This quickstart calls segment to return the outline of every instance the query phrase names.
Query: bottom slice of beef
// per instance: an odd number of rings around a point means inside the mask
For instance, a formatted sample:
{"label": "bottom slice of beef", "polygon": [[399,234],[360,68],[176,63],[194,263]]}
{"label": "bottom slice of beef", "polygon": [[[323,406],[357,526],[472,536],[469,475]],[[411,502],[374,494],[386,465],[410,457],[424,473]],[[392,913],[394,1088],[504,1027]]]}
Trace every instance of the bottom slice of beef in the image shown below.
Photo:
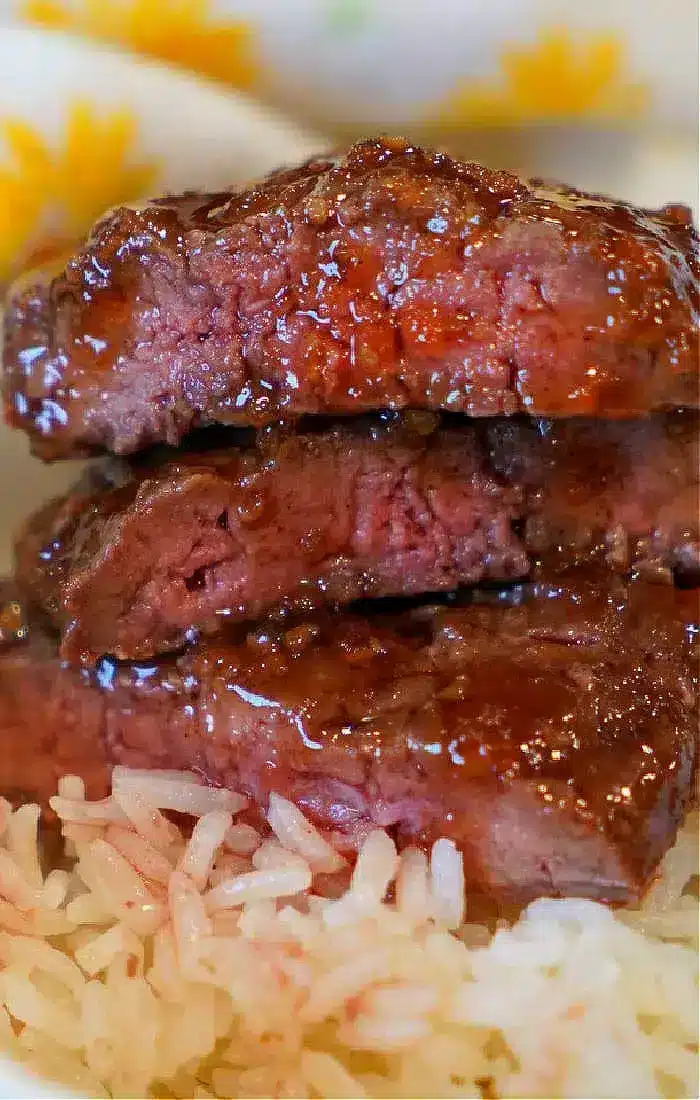
{"label": "bottom slice of beef", "polygon": [[619,902],[638,898],[674,837],[690,798],[697,753],[697,593],[639,583],[627,587],[579,580],[574,585],[542,584],[520,589],[521,602],[485,595],[468,606],[425,607],[391,615],[320,617],[296,623],[281,621],[156,662],[125,666],[104,659],[94,670],[74,669],[61,662],[55,644],[36,630],[7,648],[0,659],[0,788],[13,798],[50,797],[61,773],[84,774],[91,796],[106,792],[111,765],[191,769],[212,782],[245,791],[263,810],[272,790],[296,801],[317,825],[345,836],[351,847],[373,826],[387,827],[402,846],[451,836],[462,849],[468,888],[502,902],[521,903],[540,895],[579,895]]}

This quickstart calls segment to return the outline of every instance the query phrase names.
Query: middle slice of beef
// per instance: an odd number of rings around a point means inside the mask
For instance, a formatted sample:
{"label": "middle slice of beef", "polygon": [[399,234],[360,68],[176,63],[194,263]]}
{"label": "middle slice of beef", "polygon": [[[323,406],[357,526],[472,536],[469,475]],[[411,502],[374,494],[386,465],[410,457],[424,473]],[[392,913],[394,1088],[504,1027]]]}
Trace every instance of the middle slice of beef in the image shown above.
{"label": "middle slice of beef", "polygon": [[91,481],[36,514],[17,542],[17,574],[24,593],[62,628],[62,656],[90,664],[104,654],[135,660],[176,649],[198,635],[215,635],[226,621],[254,619],[271,610],[344,605],[361,598],[449,591],[461,586],[523,578],[539,563],[558,568],[600,557],[613,570],[700,572],[700,518],[698,512],[698,413],[675,412],[635,421],[501,419],[445,423],[424,413],[371,418],[306,433],[263,432],[253,445],[199,453],[173,452],[166,462],[102,466]]}

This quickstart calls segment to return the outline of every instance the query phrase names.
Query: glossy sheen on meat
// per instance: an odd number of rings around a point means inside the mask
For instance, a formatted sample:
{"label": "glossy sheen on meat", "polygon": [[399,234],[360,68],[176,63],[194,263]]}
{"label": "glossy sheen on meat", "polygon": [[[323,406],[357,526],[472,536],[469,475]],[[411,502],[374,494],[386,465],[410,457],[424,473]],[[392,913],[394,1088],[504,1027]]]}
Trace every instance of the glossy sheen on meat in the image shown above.
{"label": "glossy sheen on meat", "polygon": [[93,777],[93,790],[106,782],[105,760],[136,766],[194,769],[212,781],[245,790],[262,806],[272,790],[296,800],[317,823],[358,841],[373,824],[389,828],[401,843],[429,844],[438,835],[452,836],[462,848],[469,885],[499,900],[525,901],[540,894],[573,894],[620,901],[636,898],[672,840],[690,794],[697,749],[697,594],[658,585],[598,589],[578,580],[576,590],[541,585],[532,600],[520,606],[477,606],[421,610],[392,618],[335,617],[260,629],[243,640],[195,648],[179,658],[131,667],[103,661],[93,673],[63,666],[40,639],[0,660],[0,788],[20,783],[46,796],[64,759]]}
{"label": "glossy sheen on meat", "polygon": [[127,454],[159,440],[174,444],[192,427],[210,422],[262,424],[307,413],[351,413],[382,408],[444,409],[482,416],[509,414],[632,416],[698,402],[698,271],[690,213],[677,205],[652,211],[427,153],[400,140],[359,143],[344,156],[277,173],[250,191],[168,198],[138,207],[119,208],[99,223],[83,249],[50,284],[19,287],[7,308],[4,402],[9,422],[30,432],[35,451],[50,459],[102,449]]}
{"label": "glossy sheen on meat", "polygon": [[509,485],[518,487],[525,501],[523,537],[530,555],[550,566],[584,565],[593,558],[624,572],[641,572],[648,578],[672,569],[689,584],[700,585],[700,419],[695,411],[679,411],[633,421],[607,421],[578,418],[552,421],[498,418],[484,422],[490,468]]}
{"label": "glossy sheen on meat", "polygon": [[425,414],[371,420],[303,435],[262,434],[255,447],[176,455],[162,465],[123,466],[118,489],[100,481],[42,509],[17,541],[18,578],[26,595],[63,629],[63,657],[88,663],[108,653],[123,659],[148,657],[181,646],[189,636],[216,634],[228,620],[255,618],[275,607],[341,605],[363,597],[447,591],[462,585],[527,576],[533,567],[581,564],[597,558],[616,571],[666,572],[672,569],[700,577],[698,414],[672,413],[637,422],[580,419],[533,423],[523,418],[453,423],[447,429]]}
{"label": "glossy sheen on meat", "polygon": [[58,780],[65,774],[79,774],[85,779],[88,797],[99,798],[108,793],[111,766],[106,753],[104,717],[105,713],[104,696],[87,673],[70,669],[59,660],[55,641],[30,622],[13,583],[0,580],[0,777],[0,794],[15,803],[38,800],[45,806],[57,789]]}

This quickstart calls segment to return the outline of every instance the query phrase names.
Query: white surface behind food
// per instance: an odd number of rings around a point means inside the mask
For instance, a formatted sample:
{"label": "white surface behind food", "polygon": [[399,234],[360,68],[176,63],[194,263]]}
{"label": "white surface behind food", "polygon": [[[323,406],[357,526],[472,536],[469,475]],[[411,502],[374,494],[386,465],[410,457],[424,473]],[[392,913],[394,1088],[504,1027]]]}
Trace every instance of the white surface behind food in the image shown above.
{"label": "white surface behind food", "polygon": [[[315,122],[320,129],[333,132],[341,126],[356,132],[379,125],[402,130],[409,122],[434,117],[438,103],[469,77],[497,82],[502,79],[501,56],[505,50],[536,48],[543,34],[565,30],[582,51],[602,36],[618,36],[623,52],[621,62],[625,78],[648,89],[648,113],[641,119],[669,128],[697,129],[698,31],[698,0],[492,0],[211,0],[201,6],[210,27],[245,21],[254,34],[254,48],[260,62],[259,82],[271,91],[274,102]],[[0,0],[0,24],[22,19],[23,0]],[[162,0],[165,23],[176,20],[176,9],[196,7],[171,0]],[[58,0],[60,9],[86,10],[85,0]],[[95,9],[116,10],[124,0],[96,0]],[[135,0],[135,8],[147,8],[143,0]],[[614,115],[614,100],[606,108]]]}

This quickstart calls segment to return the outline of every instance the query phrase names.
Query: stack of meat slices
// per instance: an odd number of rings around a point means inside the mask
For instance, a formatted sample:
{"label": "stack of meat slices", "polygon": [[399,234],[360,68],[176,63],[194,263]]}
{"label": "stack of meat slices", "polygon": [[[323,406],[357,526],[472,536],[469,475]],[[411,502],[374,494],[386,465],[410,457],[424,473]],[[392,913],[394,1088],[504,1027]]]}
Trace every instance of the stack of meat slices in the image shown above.
{"label": "stack of meat slices", "polygon": [[457,162],[396,141],[371,141],[338,159],[314,161],[240,194],[187,195],[111,212],[53,282],[18,288],[7,307],[4,390],[7,419],[30,434],[35,453],[48,460],[110,452],[67,497],[47,504],[18,536],[16,580],[31,621],[8,590],[0,674],[0,787],[16,796],[49,796],[65,771],[82,773],[94,795],[106,789],[111,765],[194,769],[212,782],[245,790],[260,807],[277,790],[352,848],[374,824],[389,828],[403,845],[452,836],[464,854],[468,885],[501,901],[570,893],[623,902],[639,896],[676,832],[690,798],[697,753],[697,661],[700,530],[698,499],[698,268],[690,214],[677,206],[651,211]]}

